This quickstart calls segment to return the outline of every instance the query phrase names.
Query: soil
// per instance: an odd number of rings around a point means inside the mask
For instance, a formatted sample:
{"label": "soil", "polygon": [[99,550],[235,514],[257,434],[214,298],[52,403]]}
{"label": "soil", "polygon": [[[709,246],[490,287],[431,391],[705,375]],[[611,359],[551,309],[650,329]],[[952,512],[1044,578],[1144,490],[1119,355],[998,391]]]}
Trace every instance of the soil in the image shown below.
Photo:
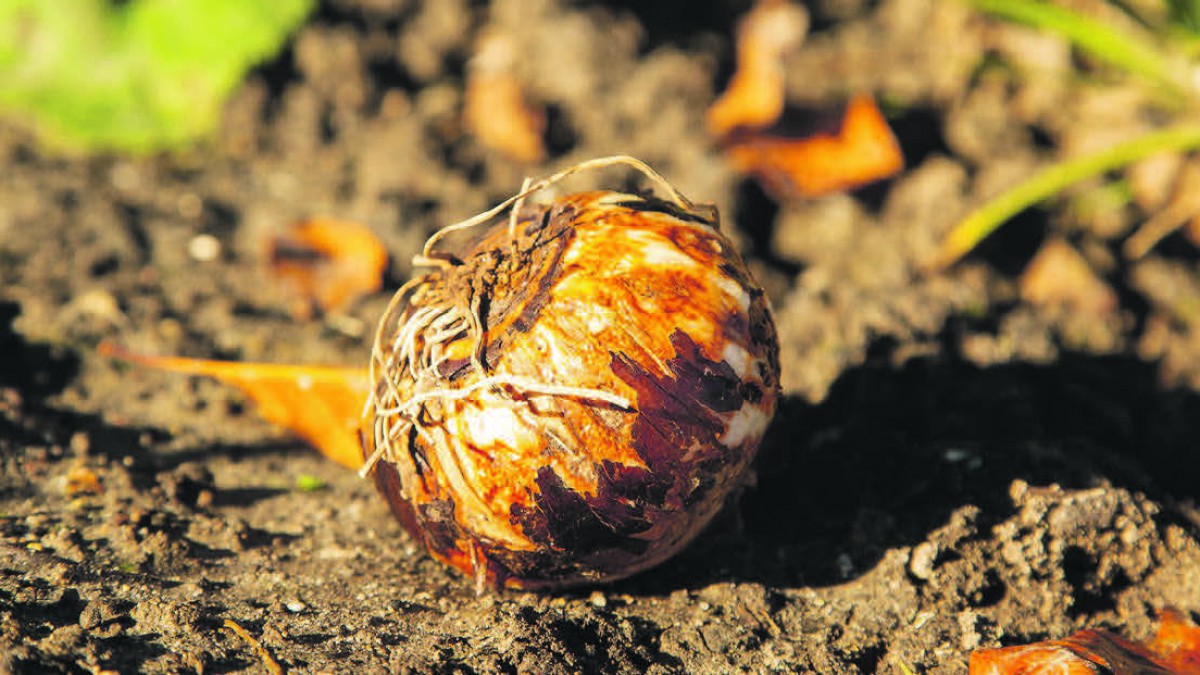
{"label": "soil", "polygon": [[[935,275],[920,270],[942,236],[970,207],[1048,161],[1153,123],[1152,99],[1112,76],[1077,77],[1082,65],[1061,42],[936,0],[816,0],[809,39],[788,61],[788,99],[796,107],[830,109],[863,90],[884,101],[908,160],[903,175],[855,193],[779,203],[729,168],[704,130],[704,113],[733,71],[733,25],[750,3],[639,2],[336,0],[323,5],[278,58],[256,70],[229,103],[219,136],[186,153],[141,159],[52,156],[16,125],[0,126],[0,664],[0,672],[263,672],[269,657],[290,672],[679,672],[962,673],[971,650],[1062,636],[1084,627],[1104,627],[1144,640],[1163,606],[1200,613],[1200,341],[1193,310],[1200,290],[1196,251],[1177,235],[1136,263],[1122,259],[1119,245],[1148,213],[1135,203],[1081,210],[1105,186],[1092,183],[1019,216],[958,265]],[[258,419],[240,394],[213,382],[127,367],[96,355],[102,339],[147,353],[294,363],[366,364],[369,332],[428,234],[513,194],[523,178],[614,152],[643,158],[694,199],[715,202],[773,301],[782,344],[785,398],[748,485],[691,548],[656,569],[613,585],[562,593],[474,593],[472,583],[435,562],[401,530],[371,486]],[[386,289],[337,314],[301,322],[263,265],[265,238],[308,214],[367,223],[393,254]],[[546,164],[522,167],[481,147],[461,126],[464,66],[483,27],[507,31],[523,48],[517,67],[528,97],[548,110]],[[1118,307],[1100,315],[1025,302],[1017,284],[1023,266],[1050,236],[1071,241],[1117,294]],[[571,185],[625,187],[623,175],[607,174]],[[215,259],[195,254],[201,234],[220,243]]]}

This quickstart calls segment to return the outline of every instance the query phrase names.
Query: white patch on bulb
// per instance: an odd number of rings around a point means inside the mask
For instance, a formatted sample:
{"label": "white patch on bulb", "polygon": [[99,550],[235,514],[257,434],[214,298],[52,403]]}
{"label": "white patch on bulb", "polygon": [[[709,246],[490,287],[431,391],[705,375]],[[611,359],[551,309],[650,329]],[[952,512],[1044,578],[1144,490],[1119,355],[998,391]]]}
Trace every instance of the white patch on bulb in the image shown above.
{"label": "white patch on bulb", "polygon": [[544,361],[541,369],[543,379],[553,382],[553,376],[546,374],[550,372],[569,373],[574,372],[581,367],[580,360],[580,355],[576,349],[563,349],[572,346],[558,335],[555,331],[544,324],[546,322],[537,322],[533,328],[534,335],[540,338],[545,348]]}
{"label": "white patch on bulb", "polygon": [[770,419],[768,415],[754,403],[746,402],[741,408],[726,419],[726,433],[718,439],[721,444],[728,448],[738,447],[748,440],[760,438],[768,426]]}
{"label": "white patch on bulb", "polygon": [[598,335],[608,327],[610,322],[608,317],[605,312],[597,307],[581,307],[580,310],[585,314],[584,319],[586,327],[589,333],[594,336]]}
{"label": "white patch on bulb", "polygon": [[502,403],[497,403],[477,408],[469,407],[463,410],[460,414],[473,445],[484,448],[501,445],[511,448],[521,448],[525,434],[521,433],[523,426],[512,408]]}
{"label": "white patch on bulb", "polygon": [[662,240],[658,236],[647,233],[637,232],[629,232],[624,235],[639,244],[644,263],[650,265],[675,266],[687,266],[692,267],[700,265],[697,261],[680,250],[672,244]]}
{"label": "white patch on bulb", "polygon": [[727,295],[733,298],[742,313],[748,313],[750,305],[750,296],[743,286],[733,279],[715,270],[716,285]]}
{"label": "white patch on bulb", "polygon": [[725,347],[721,355],[721,360],[729,364],[737,375],[744,380],[747,376],[750,356],[747,350],[733,342],[728,342]]}

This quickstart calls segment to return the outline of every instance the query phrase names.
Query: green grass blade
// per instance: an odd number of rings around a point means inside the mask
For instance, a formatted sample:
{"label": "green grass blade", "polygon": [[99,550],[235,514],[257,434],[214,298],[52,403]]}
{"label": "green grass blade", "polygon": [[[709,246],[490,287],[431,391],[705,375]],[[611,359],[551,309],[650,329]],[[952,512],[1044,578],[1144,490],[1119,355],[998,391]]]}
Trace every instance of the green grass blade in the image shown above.
{"label": "green grass blade", "polygon": [[1178,95],[1190,96],[1196,93],[1181,63],[1173,58],[1149,40],[1060,6],[1037,0],[963,0],[969,5],[1004,19],[1060,34],[1081,50],[1130,74],[1146,78]]}
{"label": "green grass blade", "polygon": [[1148,133],[1107,149],[1081,157],[1063,161],[1050,166],[984,204],[961,221],[944,240],[931,267],[941,269],[952,265],[1008,220],[1022,211],[1060,192],[1074,183],[1126,166],[1153,155],[1169,151],[1186,152],[1200,148],[1200,125],[1187,124]]}
{"label": "green grass blade", "polygon": [[1168,0],[1167,3],[1170,10],[1170,14],[1172,22],[1187,29],[1190,33],[1195,34],[1200,33],[1200,0]]}

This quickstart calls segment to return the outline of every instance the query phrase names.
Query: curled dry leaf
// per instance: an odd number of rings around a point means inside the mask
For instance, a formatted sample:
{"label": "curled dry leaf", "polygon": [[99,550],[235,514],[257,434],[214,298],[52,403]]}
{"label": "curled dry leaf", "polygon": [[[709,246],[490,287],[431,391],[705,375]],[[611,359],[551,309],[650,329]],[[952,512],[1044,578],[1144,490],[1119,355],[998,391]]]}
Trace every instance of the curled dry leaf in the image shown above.
{"label": "curled dry leaf", "polygon": [[1093,272],[1086,260],[1070,245],[1059,239],[1053,239],[1046,242],[1027,266],[1019,280],[1020,297],[1033,304],[1048,307],[1065,307],[1073,311],[1099,316],[1111,313],[1118,306],[1115,292]]}
{"label": "curled dry leaf", "polygon": [[709,109],[706,120],[708,133],[724,146],[726,158],[738,171],[755,176],[775,198],[812,197],[849,189],[893,175],[903,168],[903,155],[893,133],[872,99],[864,95],[850,100],[838,132],[798,136],[767,128],[778,123],[785,110],[785,55],[801,46],[808,27],[808,15],[803,7],[788,0],[759,0],[737,27],[737,68],[725,91]]}
{"label": "curled dry leaf", "polygon": [[269,266],[274,277],[293,289],[299,298],[292,308],[292,315],[298,318],[309,318],[315,313],[338,312],[360,297],[381,289],[388,258],[386,249],[370,229],[356,223],[319,218],[296,223],[284,234],[274,237],[269,244]]}
{"label": "curled dry leaf", "polygon": [[465,123],[469,130],[484,146],[519,162],[528,163],[540,162],[546,156],[542,136],[545,126],[544,113],[528,104],[514,72],[517,50],[510,37],[498,33],[487,33],[480,38],[474,55],[467,65],[468,73],[465,97]]}
{"label": "curled dry leaf", "polygon": [[1098,675],[1102,673],[1152,675],[1171,675],[1171,671],[1155,663],[1146,649],[1115,635],[1103,631],[1085,630],[1063,639],[1001,649],[976,651],[970,658],[969,675]]}
{"label": "curled dry leaf", "polygon": [[971,655],[969,670],[970,675],[1097,675],[1102,672],[1117,675],[1200,675],[1200,629],[1179,611],[1167,609],[1160,613],[1160,624],[1155,638],[1146,645],[1137,644],[1106,631],[1084,630],[1063,639],[997,649],[978,650]]}
{"label": "curled dry leaf", "polygon": [[370,388],[366,368],[353,368],[245,363],[134,354],[109,344],[101,344],[99,351],[101,355],[152,368],[191,375],[211,377],[236,388],[257,404],[258,413],[265,419],[289,430],[312,445],[329,458],[349,468],[358,469],[363,462],[359,430],[364,401]]}
{"label": "curled dry leaf", "polygon": [[904,167],[904,158],[898,142],[872,98],[858,95],[848,103],[839,131],[834,134],[821,133],[801,138],[788,138],[763,134],[751,134],[730,140],[726,147],[726,157],[737,170],[756,176],[776,199],[796,197],[814,197],[849,189],[892,176]]}
{"label": "curled dry leaf", "polygon": [[1157,660],[1169,668],[1171,672],[1183,675],[1200,675],[1200,628],[1179,610],[1168,608],[1159,613],[1160,624],[1155,637],[1148,646],[1156,656]]}
{"label": "curled dry leaf", "polygon": [[725,91],[709,109],[707,115],[707,130],[713,138],[722,138],[739,128],[761,128],[774,123],[783,111],[785,102],[784,91],[784,57],[802,44],[808,28],[808,15],[804,8],[788,0],[759,0],[751,11],[738,24],[736,45],[737,68]]}

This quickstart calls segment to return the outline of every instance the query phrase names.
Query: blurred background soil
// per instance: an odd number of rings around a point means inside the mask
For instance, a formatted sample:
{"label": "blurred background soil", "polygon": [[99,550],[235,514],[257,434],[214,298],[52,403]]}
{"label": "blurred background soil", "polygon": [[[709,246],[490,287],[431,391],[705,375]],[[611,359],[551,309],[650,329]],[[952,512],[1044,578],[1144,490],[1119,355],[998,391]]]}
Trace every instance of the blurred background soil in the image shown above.
{"label": "blurred background soil", "polygon": [[[322,5],[277,58],[258,68],[227,105],[218,137],[187,152],[144,159],[67,157],[44,151],[21,126],[0,129],[0,672],[263,672],[262,657],[222,622],[236,621],[286,669],[298,672],[822,672],[962,673],[970,651],[1104,627],[1145,639],[1164,605],[1200,613],[1200,318],[1196,250],[1177,234],[1134,262],[1121,257],[1120,245],[1149,213],[1133,202],[1106,207],[1095,182],[1018,217],[957,265],[937,274],[921,270],[940,240],[967,211],[1061,153],[1096,147],[1155,122],[1145,95],[1130,87],[1077,82],[1077,56],[1059,39],[981,16],[960,3],[940,0],[814,0],[808,39],[786,62],[787,101],[798,108],[835,109],[857,92],[880,99],[907,157],[903,174],[865,189],[818,198],[777,200],[730,167],[705,129],[705,113],[734,71],[734,27],[751,3],[410,0],[332,0]],[[578,592],[473,594],[472,584],[433,561],[404,534],[369,485],[258,419],[240,394],[213,382],[130,367],[96,356],[103,339],[146,353],[291,363],[365,365],[373,326],[428,234],[510,196],[525,178],[614,152],[645,159],[694,200],[713,202],[772,299],[782,342],[785,400],[758,460],[756,478],[693,546],[663,566],[628,581]],[[364,222],[384,241],[392,257],[384,291],[324,318],[298,321],[263,263],[268,237],[309,215]],[[477,37],[485,30],[510,36],[525,97],[546,112],[542,162],[516,162],[484,147],[463,129],[464,79]],[[1023,268],[1050,238],[1071,242],[1115,300],[1097,310],[1031,300],[1019,287]],[[573,178],[571,189],[633,187],[625,173]]]}

